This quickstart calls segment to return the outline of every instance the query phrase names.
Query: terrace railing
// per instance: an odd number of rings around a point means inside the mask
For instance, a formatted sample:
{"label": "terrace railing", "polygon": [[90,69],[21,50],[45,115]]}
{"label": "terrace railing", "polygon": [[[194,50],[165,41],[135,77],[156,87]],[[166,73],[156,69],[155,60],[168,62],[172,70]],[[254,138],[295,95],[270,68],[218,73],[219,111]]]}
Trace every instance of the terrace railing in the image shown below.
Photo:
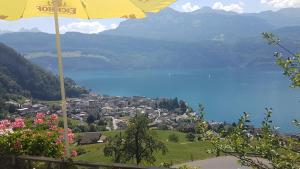
{"label": "terrace railing", "polygon": [[24,156],[10,156],[8,157],[0,157],[0,169],[101,169],[154,169],[165,169],[167,168],[153,167],[146,167],[134,165],[121,164],[117,164],[113,163],[114,164],[96,163],[84,162],[68,160],[60,159],[56,159],[44,157]]}

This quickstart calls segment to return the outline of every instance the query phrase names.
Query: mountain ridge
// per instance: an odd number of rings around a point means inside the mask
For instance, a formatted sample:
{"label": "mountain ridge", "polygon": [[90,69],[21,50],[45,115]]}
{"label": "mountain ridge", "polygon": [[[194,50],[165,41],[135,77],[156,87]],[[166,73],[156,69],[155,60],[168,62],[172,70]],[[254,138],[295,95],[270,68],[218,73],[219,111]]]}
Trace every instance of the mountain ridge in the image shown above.
{"label": "mountain ridge", "polygon": [[[173,68],[178,69],[212,67],[225,68],[253,68],[274,69],[275,65],[274,63],[273,52],[277,49],[272,46],[268,46],[261,36],[261,32],[274,32],[281,38],[283,43],[288,47],[296,51],[299,50],[300,38],[299,36],[300,22],[295,25],[298,20],[297,15],[290,16],[288,13],[300,13],[300,8],[286,9],[275,11],[270,11],[257,14],[241,14],[216,10],[209,8],[205,8],[189,13],[183,13],[170,9],[166,9],[157,14],[151,14],[146,18],[142,20],[129,20],[121,23],[118,29],[107,31],[97,34],[66,33],[62,35],[62,47],[65,55],[64,62],[66,70],[79,69],[130,69]],[[41,33],[11,33],[0,35],[0,41],[16,49],[37,64],[52,70],[56,70],[56,59],[52,56],[56,53],[55,44],[55,36],[51,34]],[[278,26],[278,17],[285,20],[285,24]],[[81,53],[75,57],[70,57],[70,53],[79,52]],[[260,58],[263,58],[263,64],[259,63]],[[87,56],[98,56],[98,58],[92,58]],[[39,54],[40,57],[34,57]]]}

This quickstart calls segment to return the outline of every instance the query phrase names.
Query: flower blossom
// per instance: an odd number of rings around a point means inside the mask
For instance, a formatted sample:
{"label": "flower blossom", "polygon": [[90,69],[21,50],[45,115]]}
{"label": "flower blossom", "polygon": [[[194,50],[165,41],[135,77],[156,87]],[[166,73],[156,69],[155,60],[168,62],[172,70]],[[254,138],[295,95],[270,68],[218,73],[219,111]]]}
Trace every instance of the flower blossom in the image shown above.
{"label": "flower blossom", "polygon": [[44,119],[45,118],[45,114],[43,113],[37,113],[36,116],[37,119]]}
{"label": "flower blossom", "polygon": [[57,129],[59,128],[55,125],[52,125],[50,128],[50,130],[55,131],[59,130]]}
{"label": "flower blossom", "polygon": [[68,136],[68,140],[70,144],[74,142],[75,136],[73,133],[69,133]]}
{"label": "flower blossom", "polygon": [[23,119],[19,118],[16,118],[14,122],[12,123],[12,127],[13,129],[24,128],[25,127],[25,123]]}
{"label": "flower blossom", "polygon": [[40,118],[34,120],[34,124],[43,124],[44,122],[44,120],[42,119],[38,119]]}
{"label": "flower blossom", "polygon": [[50,117],[51,122],[52,121],[56,121],[58,119],[58,115],[56,114],[52,114]]}
{"label": "flower blossom", "polygon": [[1,120],[0,123],[0,130],[4,130],[10,127],[11,123],[9,120]]}
{"label": "flower blossom", "polygon": [[73,150],[71,154],[72,157],[74,157],[78,156],[78,154],[76,150]]}
{"label": "flower blossom", "polygon": [[7,127],[12,123],[8,120],[1,120],[0,123],[1,124]]}
{"label": "flower blossom", "polygon": [[0,130],[5,130],[6,128],[6,126],[2,124],[0,124]]}
{"label": "flower blossom", "polygon": [[61,144],[63,142],[59,139],[57,139],[55,143],[57,145]]}

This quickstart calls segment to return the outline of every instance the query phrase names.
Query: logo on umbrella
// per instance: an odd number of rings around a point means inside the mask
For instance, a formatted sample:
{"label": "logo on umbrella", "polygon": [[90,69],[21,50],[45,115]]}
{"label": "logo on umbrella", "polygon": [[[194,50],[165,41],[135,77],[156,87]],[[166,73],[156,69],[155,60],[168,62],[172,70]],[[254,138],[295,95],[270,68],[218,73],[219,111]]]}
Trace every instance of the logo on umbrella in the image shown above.
{"label": "logo on umbrella", "polygon": [[9,16],[2,15],[0,15],[0,19],[5,19]]}
{"label": "logo on umbrella", "polygon": [[150,0],[138,0],[143,3],[146,3]]}
{"label": "logo on umbrella", "polygon": [[51,0],[53,1],[48,1],[48,5],[50,6],[54,6],[56,1],[57,5],[58,3],[58,7],[65,7],[66,5],[67,4],[62,2],[64,1],[60,0]]}
{"label": "logo on umbrella", "polygon": [[68,6],[65,2],[62,1],[64,0],[51,0],[45,5],[38,5],[37,8],[38,11],[44,13],[52,13],[50,14],[54,13],[54,7],[56,2],[58,6],[58,13],[60,14],[71,15],[75,15],[77,13],[77,9],[73,7]]}

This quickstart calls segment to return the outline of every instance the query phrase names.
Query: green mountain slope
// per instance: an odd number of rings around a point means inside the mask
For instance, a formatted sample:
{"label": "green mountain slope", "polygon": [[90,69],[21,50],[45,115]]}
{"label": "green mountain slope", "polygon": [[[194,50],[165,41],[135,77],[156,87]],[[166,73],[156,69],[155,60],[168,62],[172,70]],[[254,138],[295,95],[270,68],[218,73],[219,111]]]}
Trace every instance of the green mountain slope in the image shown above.
{"label": "green mountain slope", "polygon": [[[12,95],[19,95],[27,97],[32,97],[36,99],[51,100],[56,100],[60,98],[60,94],[59,81],[57,77],[39,67],[34,65],[24,58],[24,57],[17,53],[12,49],[8,47],[3,44],[0,44],[0,98],[6,98]],[[66,81],[66,92],[69,97],[76,97],[88,91],[76,85],[75,82],[67,78]]]}

